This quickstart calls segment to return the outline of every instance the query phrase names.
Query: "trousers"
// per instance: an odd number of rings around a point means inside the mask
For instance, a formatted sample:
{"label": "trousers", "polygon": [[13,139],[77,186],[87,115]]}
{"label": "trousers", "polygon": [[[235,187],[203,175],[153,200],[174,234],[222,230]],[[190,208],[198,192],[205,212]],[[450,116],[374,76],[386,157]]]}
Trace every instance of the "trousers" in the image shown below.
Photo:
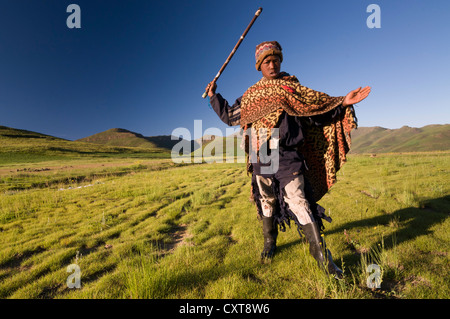
{"label": "trousers", "polygon": [[[298,175],[284,187],[282,191],[285,202],[294,214],[301,225],[305,225],[313,222],[314,218],[305,195],[305,184],[303,175]],[[264,177],[260,175],[256,175],[256,181],[261,197],[260,199],[262,212],[265,217],[272,217],[275,208],[276,200],[277,200],[272,187],[272,179]]]}

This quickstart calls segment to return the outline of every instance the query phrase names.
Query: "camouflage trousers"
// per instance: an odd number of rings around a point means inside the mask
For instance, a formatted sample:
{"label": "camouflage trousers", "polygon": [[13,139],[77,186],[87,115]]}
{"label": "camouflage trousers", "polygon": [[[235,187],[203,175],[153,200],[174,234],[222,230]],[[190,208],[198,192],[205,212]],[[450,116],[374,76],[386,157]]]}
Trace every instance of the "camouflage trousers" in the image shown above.
{"label": "camouflage trousers", "polygon": [[[314,219],[305,195],[305,184],[303,175],[298,175],[284,187],[283,192],[284,200],[301,225],[305,225],[311,223]],[[272,180],[256,174],[256,180],[261,197],[260,199],[262,212],[265,217],[271,217],[274,211],[277,198],[273,191],[272,184]]]}

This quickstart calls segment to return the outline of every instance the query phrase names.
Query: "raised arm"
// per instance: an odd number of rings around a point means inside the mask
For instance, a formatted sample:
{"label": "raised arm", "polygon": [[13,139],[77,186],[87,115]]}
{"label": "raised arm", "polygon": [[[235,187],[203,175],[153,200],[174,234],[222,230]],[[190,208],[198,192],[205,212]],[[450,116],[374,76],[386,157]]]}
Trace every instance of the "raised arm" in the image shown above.
{"label": "raised arm", "polygon": [[213,85],[209,84],[206,89],[209,97],[211,106],[217,114],[222,121],[229,126],[233,126],[240,125],[240,113],[241,109],[240,107],[241,101],[241,97],[239,97],[231,107],[228,102],[228,101],[223,98],[219,93],[215,93],[217,86],[214,82]]}

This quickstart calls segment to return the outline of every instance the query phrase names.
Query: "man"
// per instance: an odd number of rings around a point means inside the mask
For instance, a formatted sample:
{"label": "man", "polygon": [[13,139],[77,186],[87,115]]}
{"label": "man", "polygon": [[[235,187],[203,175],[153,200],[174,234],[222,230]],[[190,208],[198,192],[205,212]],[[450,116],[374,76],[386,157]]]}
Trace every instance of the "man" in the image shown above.
{"label": "man", "polygon": [[[231,126],[240,125],[244,132],[243,141],[245,145],[249,163],[247,171],[252,172],[252,195],[263,222],[264,248],[261,254],[261,258],[272,258],[275,251],[278,225],[282,231],[291,219],[296,223],[300,234],[304,234],[310,245],[310,252],[317,261],[319,266],[338,278],[342,278],[342,271],[335,265],[320,233],[323,228],[321,219],[332,220],[324,214],[324,209],[316,203],[336,181],[335,174],[345,160],[345,156],[349,149],[351,129],[356,128],[353,105],[363,100],[370,92],[370,87],[360,88],[350,92],[344,97],[333,97],[300,85],[296,77],[280,71],[283,58],[282,49],[278,41],[260,43],[256,48],[255,57],[257,70],[262,72],[262,79],[252,86],[232,106],[219,94],[215,94],[216,84],[211,82],[207,88],[210,104],[223,122]],[[273,165],[272,152],[277,152],[278,167],[273,172],[267,169]]]}

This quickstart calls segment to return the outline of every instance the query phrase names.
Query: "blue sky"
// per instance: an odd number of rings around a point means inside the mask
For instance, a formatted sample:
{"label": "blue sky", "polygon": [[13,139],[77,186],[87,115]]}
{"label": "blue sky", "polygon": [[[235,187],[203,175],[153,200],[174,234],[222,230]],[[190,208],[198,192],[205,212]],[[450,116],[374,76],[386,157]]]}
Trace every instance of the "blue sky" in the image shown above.
{"label": "blue sky", "polygon": [[[353,89],[367,85],[372,87],[372,94],[356,107],[359,125],[398,128],[404,125],[419,127],[430,124],[450,124],[450,104],[447,92],[450,87],[450,25],[449,20],[450,0],[394,0],[242,1],[231,1],[69,0],[0,0],[0,125],[35,131],[73,140],[119,126],[148,136],[171,134],[174,129],[184,126],[193,132],[194,120],[202,120],[203,130],[215,126],[225,132],[225,126],[201,96],[207,84],[215,75],[258,8],[263,6],[263,11],[218,82],[218,91],[231,103],[262,76],[255,68],[254,51],[257,43],[276,40],[283,46],[284,59],[281,69],[297,76],[303,85],[336,96],[344,95]],[[77,3],[81,9],[81,29],[69,29],[66,24],[68,4]],[[365,21],[370,14],[365,10],[370,3],[378,4],[381,10],[381,29],[369,29]]]}

